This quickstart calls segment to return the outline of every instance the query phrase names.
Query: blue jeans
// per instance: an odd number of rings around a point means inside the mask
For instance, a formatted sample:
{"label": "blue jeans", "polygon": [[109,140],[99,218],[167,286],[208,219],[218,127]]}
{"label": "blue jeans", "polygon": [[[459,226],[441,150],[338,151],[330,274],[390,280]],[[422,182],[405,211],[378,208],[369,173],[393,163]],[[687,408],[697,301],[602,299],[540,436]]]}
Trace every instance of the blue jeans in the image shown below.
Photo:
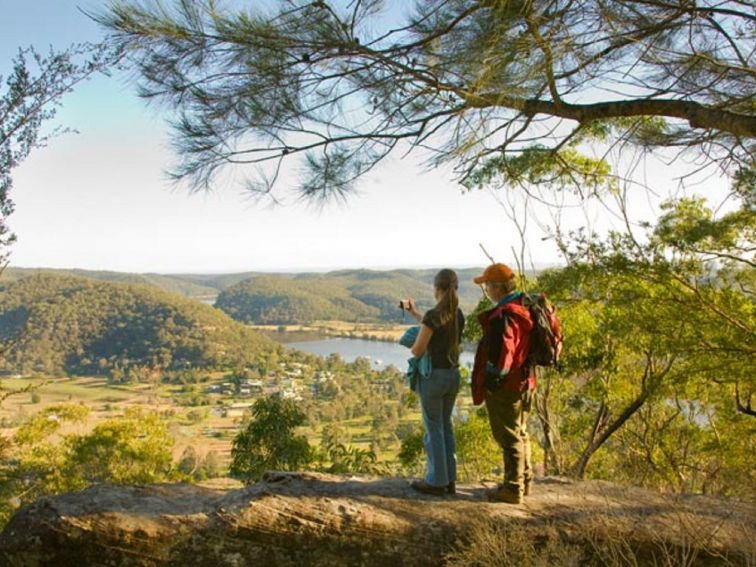
{"label": "blue jeans", "polygon": [[425,479],[430,486],[445,486],[456,479],[456,467],[455,444],[451,420],[452,412],[460,384],[460,374],[457,368],[448,369],[434,369],[429,377],[419,379],[419,390],[425,433],[424,442],[427,459],[427,471]]}

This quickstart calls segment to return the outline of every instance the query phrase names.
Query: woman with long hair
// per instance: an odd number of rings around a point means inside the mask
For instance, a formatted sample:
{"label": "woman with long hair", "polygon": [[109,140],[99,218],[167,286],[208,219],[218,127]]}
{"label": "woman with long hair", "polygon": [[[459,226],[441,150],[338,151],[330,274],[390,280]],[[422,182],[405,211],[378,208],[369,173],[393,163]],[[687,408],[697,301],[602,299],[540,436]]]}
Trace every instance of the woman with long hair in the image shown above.
{"label": "woman with long hair", "polygon": [[463,313],[459,308],[457,275],[452,269],[443,269],[437,273],[434,279],[434,293],[437,304],[422,316],[417,309],[413,299],[409,300],[409,312],[421,323],[420,330],[411,350],[414,356],[419,358],[428,353],[431,359],[432,369],[430,376],[420,379],[418,387],[425,431],[424,443],[427,457],[427,471],[424,479],[411,482],[412,488],[420,492],[439,496],[455,493],[456,471],[455,443],[451,420],[452,412],[460,384],[459,362],[460,344],[465,321]]}

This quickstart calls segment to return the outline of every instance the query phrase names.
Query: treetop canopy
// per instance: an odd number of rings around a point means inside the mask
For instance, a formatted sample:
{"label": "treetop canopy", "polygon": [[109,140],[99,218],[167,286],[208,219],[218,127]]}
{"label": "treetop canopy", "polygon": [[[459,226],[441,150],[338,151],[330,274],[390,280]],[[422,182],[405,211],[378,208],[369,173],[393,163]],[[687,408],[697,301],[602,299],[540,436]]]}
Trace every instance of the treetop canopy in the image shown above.
{"label": "treetop canopy", "polygon": [[588,141],[695,152],[731,174],[752,168],[756,133],[756,71],[754,64],[756,17],[749,1],[631,0],[553,0],[542,2],[506,0],[431,0],[417,3],[405,22],[386,29],[388,7],[379,0],[354,0],[347,4],[323,1],[278,1],[274,10],[222,10],[214,0],[183,0],[168,8],[155,1],[119,0],[94,18],[109,28],[139,68],[142,95],[162,101],[178,111],[174,126],[180,163],[174,172],[176,178],[189,180],[195,189],[208,188],[224,167],[268,163],[250,185],[267,193],[275,184],[283,161],[303,155],[304,173],[299,188],[304,196],[320,199],[347,194],[357,179],[394,150],[420,149],[435,162],[453,162],[460,181],[474,186],[477,172],[491,160],[507,179],[509,160],[530,151],[536,161],[548,154],[556,166],[573,164],[569,151]]}

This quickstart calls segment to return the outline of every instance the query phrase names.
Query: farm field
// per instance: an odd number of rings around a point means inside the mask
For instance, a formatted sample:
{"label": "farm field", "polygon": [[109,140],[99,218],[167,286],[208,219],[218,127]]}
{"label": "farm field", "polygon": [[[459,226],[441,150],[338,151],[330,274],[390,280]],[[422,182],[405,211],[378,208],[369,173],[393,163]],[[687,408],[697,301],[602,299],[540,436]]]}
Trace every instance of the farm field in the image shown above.
{"label": "farm field", "polygon": [[[233,440],[242,426],[247,409],[255,402],[257,396],[232,396],[203,392],[214,385],[223,383],[224,372],[209,373],[207,381],[191,388],[170,384],[112,384],[100,377],[0,378],[0,383],[6,392],[29,389],[8,397],[0,407],[0,432],[9,438],[25,422],[41,411],[63,404],[83,404],[90,410],[87,417],[82,423],[68,424],[61,430],[61,434],[86,434],[104,420],[122,417],[128,408],[138,407],[146,411],[158,413],[165,422],[174,441],[173,458],[178,460],[186,448],[191,446],[202,456],[214,451],[225,469],[229,463]],[[320,446],[324,427],[330,425],[339,428],[353,447],[363,450],[375,449],[380,462],[395,461],[400,447],[398,439],[375,446],[372,416],[362,416],[350,419],[331,421],[318,421],[300,429],[299,433],[305,435],[312,446]],[[406,408],[397,424],[407,427],[421,423],[420,407]],[[462,408],[469,404],[469,399],[460,396],[458,406]],[[202,391],[202,405],[195,405],[198,391]],[[386,399],[386,405],[397,405],[397,401]]]}
{"label": "farm field", "polygon": [[325,336],[359,338],[395,342],[399,339],[406,330],[407,326],[415,323],[411,316],[407,315],[407,322],[403,324],[361,323],[356,323],[341,321],[318,321],[308,324],[272,325],[246,325],[251,329],[274,337],[283,336],[287,333],[308,333]]}

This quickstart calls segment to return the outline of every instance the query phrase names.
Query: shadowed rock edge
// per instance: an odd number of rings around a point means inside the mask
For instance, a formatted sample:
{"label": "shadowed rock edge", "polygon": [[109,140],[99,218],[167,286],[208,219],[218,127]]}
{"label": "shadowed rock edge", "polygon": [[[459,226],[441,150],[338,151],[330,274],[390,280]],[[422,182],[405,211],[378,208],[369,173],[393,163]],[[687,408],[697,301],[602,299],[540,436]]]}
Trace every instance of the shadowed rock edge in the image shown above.
{"label": "shadowed rock edge", "polygon": [[263,481],[241,489],[219,490],[184,484],[135,487],[98,485],[77,493],[45,498],[17,512],[0,537],[0,564],[15,566],[152,565],[234,566],[251,564],[300,565],[439,565],[447,553],[466,543],[473,522],[505,523],[537,538],[548,526],[569,542],[626,540],[641,557],[662,545],[669,549],[696,548],[700,565],[720,563],[723,557],[737,565],[755,557],[756,507],[747,504],[698,496],[671,497],[636,488],[595,481],[576,482],[553,478],[541,479],[523,506],[486,503],[483,485],[461,485],[455,497],[423,496],[411,490],[405,480],[338,476],[313,473],[266,473]]}

